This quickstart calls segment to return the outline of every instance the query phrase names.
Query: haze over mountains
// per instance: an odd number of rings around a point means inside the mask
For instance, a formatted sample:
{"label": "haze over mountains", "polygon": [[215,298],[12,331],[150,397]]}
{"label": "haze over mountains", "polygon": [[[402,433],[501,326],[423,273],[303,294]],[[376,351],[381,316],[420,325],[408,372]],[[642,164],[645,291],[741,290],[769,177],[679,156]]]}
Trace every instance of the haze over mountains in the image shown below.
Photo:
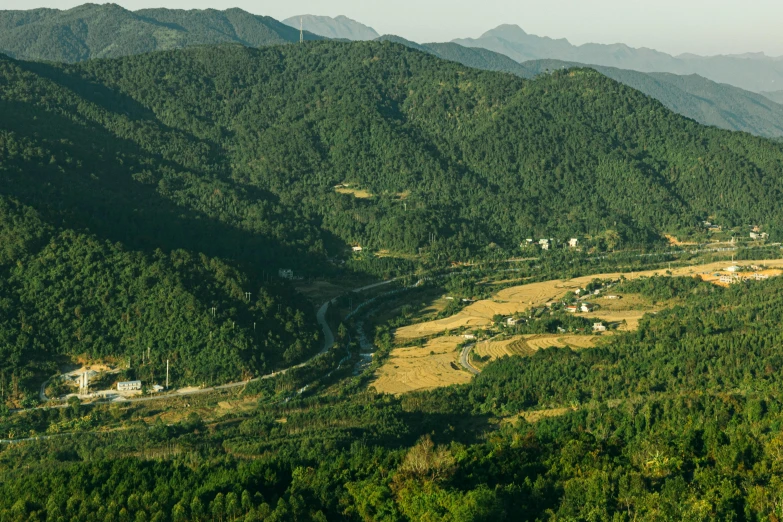
{"label": "haze over mountains", "polygon": [[305,30],[317,35],[334,39],[345,39],[355,41],[364,41],[376,39],[380,36],[374,29],[342,15],[335,17],[308,15],[296,16],[283,20],[284,23],[296,29],[303,27]]}
{"label": "haze over mountains", "polygon": [[705,57],[692,54],[685,54],[674,57],[665,53],[645,48],[632,48],[624,44],[607,45],[590,43],[575,47],[565,39],[553,39],[529,34],[517,25],[502,25],[476,38],[454,39],[455,43],[470,47],[483,47],[506,55],[520,62],[539,59],[552,59],[629,69],[645,72],[666,72],[683,75],[698,74],[715,82],[726,83],[754,92],[773,91],[783,86],[783,57],[768,57],[761,53]]}

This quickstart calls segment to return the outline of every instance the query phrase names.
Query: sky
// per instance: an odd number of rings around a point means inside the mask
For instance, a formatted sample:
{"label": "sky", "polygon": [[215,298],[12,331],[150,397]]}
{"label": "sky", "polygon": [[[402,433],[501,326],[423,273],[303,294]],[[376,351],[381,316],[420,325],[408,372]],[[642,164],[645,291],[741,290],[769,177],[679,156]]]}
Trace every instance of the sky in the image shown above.
{"label": "sky", "polygon": [[[772,56],[783,56],[783,39],[780,32],[780,22],[783,18],[783,0],[443,0],[127,0],[113,0],[131,10],[150,7],[193,9],[238,7],[247,11],[283,19],[296,15],[309,14],[336,16],[342,14],[371,26],[381,34],[395,34],[417,42],[449,41],[456,38],[475,37],[500,24],[517,24],[529,33],[556,38],[566,38],[572,43],[625,43],[634,47],[647,47],[673,54],[688,52],[704,55],[762,52]],[[87,0],[0,0],[0,9],[29,9],[35,7],[71,8]]]}

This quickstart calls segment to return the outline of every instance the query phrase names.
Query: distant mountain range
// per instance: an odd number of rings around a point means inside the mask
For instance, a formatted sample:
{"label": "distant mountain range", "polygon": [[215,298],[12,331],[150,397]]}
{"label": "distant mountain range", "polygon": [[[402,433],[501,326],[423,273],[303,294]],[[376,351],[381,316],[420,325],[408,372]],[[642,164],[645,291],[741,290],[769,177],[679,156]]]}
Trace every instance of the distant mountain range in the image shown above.
{"label": "distant mountain range", "polygon": [[290,17],[282,22],[298,30],[301,26],[305,30],[317,35],[333,39],[344,39],[356,41],[367,41],[377,39],[380,35],[372,28],[342,15],[335,17],[308,15]]}
{"label": "distant mountain range", "polygon": [[[675,57],[648,49],[634,49],[621,45],[610,46],[593,44],[574,47],[567,41],[529,35],[517,26],[501,26],[474,40],[469,39],[446,43],[418,44],[393,35],[378,37],[376,30],[343,16],[333,17],[307,15],[280,21],[235,9],[225,11],[149,9],[132,12],[113,4],[87,4],[68,10],[38,9],[27,11],[0,11],[0,51],[18,59],[77,62],[95,58],[116,57],[204,44],[235,43],[251,47],[298,42],[300,18],[308,40],[328,38],[354,40],[374,39],[394,42],[477,69],[506,72],[530,79],[547,70],[576,67],[591,67],[662,102],[670,109],[704,124],[731,130],[740,130],[767,137],[783,137],[783,91],[771,89],[761,95],[714,81],[692,74],[681,76],[670,73],[700,64],[711,63],[716,67],[744,67],[750,71],[732,76],[728,84],[750,83],[757,88],[764,84],[774,85],[783,67],[783,61],[756,55],[729,56],[708,58],[686,55]],[[640,72],[630,69],[645,69],[670,72]],[[767,71],[756,74],[755,69]]]}
{"label": "distant mountain range", "polygon": [[[206,44],[235,43],[255,47],[299,41],[299,31],[270,17],[254,15],[240,9],[216,10],[193,10],[147,9],[131,12],[115,4],[85,4],[69,10],[39,9],[20,11],[0,11],[0,52],[20,59],[77,62],[95,58],[116,57]],[[323,38],[308,32],[304,35],[308,41]]]}
{"label": "distant mountain range", "polygon": [[528,34],[517,25],[502,25],[487,32],[477,39],[467,38],[452,41],[466,47],[481,47],[504,54],[519,62],[541,59],[555,59],[580,63],[600,65],[647,72],[666,72],[683,75],[696,74],[720,83],[725,83],[756,92],[778,90],[783,84],[783,57],[769,57],[760,53],[751,53],[740,55],[726,55],[705,57],[689,54],[674,56],[647,48],[633,48],[623,44],[604,45],[591,43],[578,46],[573,45],[565,39],[554,39]]}
{"label": "distant mountain range", "polygon": [[[761,95],[725,84],[720,84],[694,74],[685,76],[666,73],[646,73],[609,67],[554,60],[531,60],[520,64],[506,55],[478,47],[471,48],[452,43],[438,43],[418,44],[396,36],[384,35],[380,40],[398,43],[471,67],[484,70],[505,72],[529,79],[544,73],[565,68],[590,67],[615,80],[636,89],[661,102],[671,110],[703,124],[730,130],[745,131],[756,135],[773,138],[783,137],[783,105]],[[778,93],[778,97],[783,99],[783,93]]]}

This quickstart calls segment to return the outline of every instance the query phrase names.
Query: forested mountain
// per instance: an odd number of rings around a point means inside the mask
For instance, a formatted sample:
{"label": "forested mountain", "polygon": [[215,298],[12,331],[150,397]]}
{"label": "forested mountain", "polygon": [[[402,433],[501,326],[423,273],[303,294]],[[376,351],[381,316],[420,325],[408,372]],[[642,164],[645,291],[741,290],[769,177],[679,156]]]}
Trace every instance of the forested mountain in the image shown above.
{"label": "forested mountain", "polygon": [[[160,383],[166,359],[172,359],[172,380],[179,385],[235,380],[299,360],[321,348],[312,306],[280,283],[270,283],[268,274],[293,259],[305,264],[309,250],[317,247],[317,240],[304,235],[304,245],[294,246],[297,226],[286,228],[287,247],[276,238],[280,233],[258,216],[251,230],[220,222],[214,215],[235,213],[233,190],[220,181],[198,157],[207,151],[183,132],[168,132],[136,103],[95,84],[88,84],[45,65],[20,63],[0,56],[0,245],[0,372],[5,380],[18,379],[22,389],[30,389],[55,370],[59,356],[109,358],[123,365],[129,362],[151,382],[154,370]],[[143,135],[159,145],[164,141],[192,157],[167,160],[158,152],[145,151],[133,140]],[[269,199],[241,209],[256,216],[277,212]],[[199,189],[213,210],[190,210],[185,200],[198,197]],[[153,358],[140,368],[141,355],[149,350]],[[87,91],[92,102],[77,94]]]}
{"label": "forested mountain", "polygon": [[[103,57],[116,57],[204,44],[237,43],[252,47],[298,41],[300,17],[292,17],[281,23],[267,17],[256,16],[239,9],[192,11],[161,9],[148,9],[132,12],[113,4],[86,4],[67,11],[44,9],[25,11],[0,11],[0,51],[17,58],[71,62]],[[643,73],[598,65],[588,65],[614,79],[656,98],[669,108],[701,123],[731,130],[740,130],[767,137],[780,137],[783,133],[783,107],[756,94],[709,81],[694,75],[683,77],[658,73]],[[324,37],[357,40],[393,41],[467,66],[484,70],[506,72],[529,79],[549,67],[580,67],[599,62],[564,62],[537,60],[522,65],[516,59],[551,55],[566,56],[577,55],[587,59],[592,55],[571,52],[565,42],[528,35],[511,25],[486,33],[503,45],[485,45],[487,35],[473,42],[417,44],[395,36],[379,37],[373,29],[342,16],[334,18],[306,15],[302,19],[308,40]],[[650,68],[663,67],[663,54],[654,54],[658,58],[650,63]],[[772,93],[766,96],[774,100],[776,96]]]}
{"label": "forested mountain", "polygon": [[467,47],[481,47],[504,54],[519,62],[542,59],[552,59],[648,72],[666,72],[681,75],[697,74],[716,82],[728,84],[754,92],[770,91],[783,83],[783,57],[773,58],[762,54],[744,55],[699,56],[691,54],[672,56],[655,50],[643,48],[632,48],[623,44],[604,45],[590,43],[578,46],[571,45],[566,39],[554,39],[528,34],[517,25],[502,25],[476,38],[455,39],[454,42]]}
{"label": "forested mountain", "polygon": [[716,83],[697,75],[684,76],[665,73],[647,73],[602,66],[581,64],[556,60],[534,60],[522,64],[530,77],[549,70],[578,67],[590,67],[615,80],[640,91],[660,101],[671,110],[695,120],[700,123],[730,130],[737,130],[767,137],[783,137],[783,106],[762,95],[743,90],[729,85]]}
{"label": "forested mountain", "polygon": [[355,41],[364,41],[376,39],[380,36],[374,29],[342,15],[335,17],[308,15],[296,16],[283,20],[283,23],[297,29],[301,27],[314,34],[333,39],[345,39]]}
{"label": "forested mountain", "polygon": [[478,69],[511,73],[524,78],[531,78],[548,71],[567,68],[592,68],[613,79],[640,91],[660,101],[671,110],[703,124],[730,130],[744,131],[760,136],[775,138],[783,136],[783,106],[771,101],[775,93],[764,96],[724,84],[713,82],[697,75],[682,76],[665,73],[647,73],[604,66],[590,65],[554,60],[532,60],[520,64],[505,55],[479,47],[466,47],[453,43],[439,43],[417,44],[395,36],[384,36],[378,40],[394,42]]}
{"label": "forested mountain", "polygon": [[[309,307],[284,288],[264,284],[279,267],[318,275],[328,257],[341,257],[350,244],[408,254],[421,253],[453,259],[472,257],[498,245],[512,251],[527,237],[607,236],[607,245],[651,244],[664,232],[691,230],[706,217],[724,225],[758,224],[780,238],[783,147],[766,140],[704,127],[674,114],[655,101],[596,72],[579,69],[522,80],[511,75],[473,70],[393,43],[314,43],[253,49],[235,45],[190,48],[65,66],[0,58],[0,156],[6,257],[3,287],[5,364],[8,372],[43,370],[47,353],[136,356],[151,345],[161,359],[171,349],[188,381],[226,379],[299,359],[317,348],[317,334]],[[343,183],[368,192],[369,198],[336,192],[333,187]]]}
{"label": "forested mountain", "polygon": [[[254,15],[236,8],[224,11],[202,10],[147,9],[131,12],[115,4],[85,4],[69,10],[37,9],[22,11],[0,11],[0,52],[21,59],[75,62],[96,58],[116,57],[204,44],[237,43],[253,47],[299,41],[299,31],[268,17]],[[309,40],[322,38],[307,32],[304,37]]]}
{"label": "forested mountain", "polygon": [[[191,49],[66,66],[8,63],[68,90],[74,101],[65,104],[28,100],[39,110],[91,121],[90,131],[116,136],[169,163],[139,165],[133,179],[180,205],[207,213],[234,227],[256,234],[262,221],[279,242],[322,254],[339,254],[339,244],[354,243],[413,254],[423,248],[455,257],[494,243],[512,248],[527,237],[600,235],[611,229],[630,243],[647,243],[661,233],[689,229],[708,216],[724,224],[760,224],[776,233],[783,156],[780,146],[753,137],[705,128],[672,113],[657,102],[589,70],[574,70],[527,81],[508,75],[472,70],[390,43],[327,43],[256,50],[234,46]],[[365,189],[374,197],[358,198],[333,191],[340,182]],[[211,247],[220,257],[246,255],[221,242]],[[21,109],[6,126],[33,125]],[[5,88],[16,96],[27,88],[23,82]],[[214,205],[218,191],[226,203]],[[85,151],[83,163],[93,161]]]}

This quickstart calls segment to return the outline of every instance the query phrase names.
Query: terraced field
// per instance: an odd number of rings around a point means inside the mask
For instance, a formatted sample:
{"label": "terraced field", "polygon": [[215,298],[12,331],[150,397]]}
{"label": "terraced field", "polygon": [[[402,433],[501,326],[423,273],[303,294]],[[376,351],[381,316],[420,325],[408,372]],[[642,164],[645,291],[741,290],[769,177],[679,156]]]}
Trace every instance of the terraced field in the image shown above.
{"label": "terraced field", "polygon": [[457,345],[465,340],[456,336],[435,338],[422,347],[399,348],[394,350],[385,364],[376,372],[375,379],[371,384],[378,392],[397,395],[418,390],[426,390],[456,384],[469,383],[471,375],[459,368]]}
{"label": "terraced field", "polygon": [[473,364],[480,368],[492,361],[505,356],[530,356],[540,349],[552,347],[569,347],[573,349],[584,349],[594,347],[599,337],[590,335],[535,334],[518,336],[499,341],[490,340],[477,343],[472,352],[485,359],[482,363],[474,360]]}

